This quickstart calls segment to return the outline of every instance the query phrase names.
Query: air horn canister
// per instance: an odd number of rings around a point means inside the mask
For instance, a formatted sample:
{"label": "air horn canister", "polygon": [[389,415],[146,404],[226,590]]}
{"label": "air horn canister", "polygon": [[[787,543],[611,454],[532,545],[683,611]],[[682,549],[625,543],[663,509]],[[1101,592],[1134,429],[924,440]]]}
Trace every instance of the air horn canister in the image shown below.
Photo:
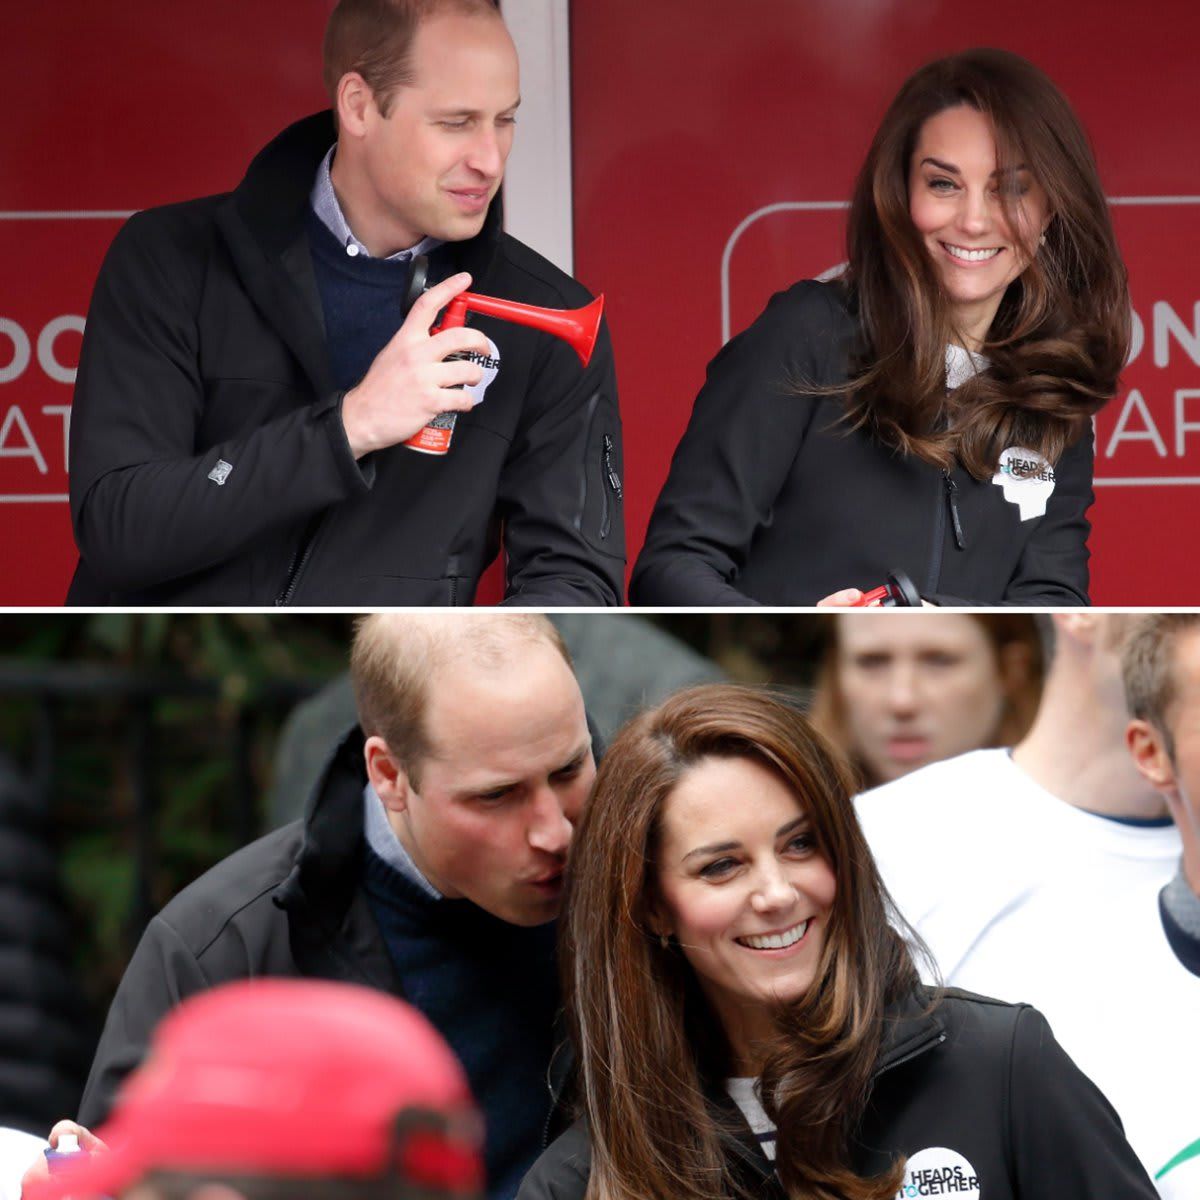
{"label": "air horn canister", "polygon": [[[477,313],[542,330],[566,341],[575,351],[584,367],[589,363],[598,334],[605,298],[602,294],[588,305],[572,310],[551,309],[464,291],[449,302],[440,324],[430,331],[433,335],[443,330],[464,326],[468,313]],[[432,455],[445,455],[449,451],[458,412],[442,412],[403,444],[409,448]],[[413,272],[406,300],[405,313],[426,287],[429,261],[422,255],[413,260]],[[446,361],[471,357],[462,353],[448,356]]]}

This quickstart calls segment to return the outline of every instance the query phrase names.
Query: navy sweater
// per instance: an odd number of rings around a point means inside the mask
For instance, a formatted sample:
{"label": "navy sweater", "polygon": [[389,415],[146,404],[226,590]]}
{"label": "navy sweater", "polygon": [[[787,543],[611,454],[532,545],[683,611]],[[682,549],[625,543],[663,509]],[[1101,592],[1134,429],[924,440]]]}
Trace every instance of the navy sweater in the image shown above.
{"label": "navy sweater", "polygon": [[368,849],[364,874],[365,891],[402,982],[405,998],[423,1012],[447,1040],[465,1068],[474,1096],[485,1114],[487,1191],[489,1200],[504,1200],[515,1195],[523,1176],[540,1153],[551,1104],[547,1073],[554,1042],[554,1024],[558,1005],[553,924],[523,929],[500,920],[466,900],[433,899]]}

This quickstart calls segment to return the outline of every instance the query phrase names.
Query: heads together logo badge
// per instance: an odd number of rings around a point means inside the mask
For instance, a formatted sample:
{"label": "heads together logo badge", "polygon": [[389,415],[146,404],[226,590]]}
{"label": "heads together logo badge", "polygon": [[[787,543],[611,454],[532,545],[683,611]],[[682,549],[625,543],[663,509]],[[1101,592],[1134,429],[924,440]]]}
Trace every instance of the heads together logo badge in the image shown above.
{"label": "heads together logo badge", "polygon": [[896,1200],[913,1200],[918,1197],[946,1196],[958,1200],[980,1200],[980,1181],[970,1162],[962,1155],[951,1149],[940,1147],[925,1148],[908,1158],[903,1184],[896,1195]]}
{"label": "heads together logo badge", "polygon": [[1055,487],[1055,473],[1049,462],[1038,452],[1020,447],[1009,447],[1002,452],[997,470],[992,479],[993,484],[1002,486],[1005,500],[1018,505],[1021,522],[1044,515],[1047,503]]}
{"label": "heads together logo badge", "polygon": [[[411,448],[421,452],[442,456],[449,451],[458,413],[453,411],[441,413],[404,443]],[[494,341],[489,337],[489,352],[486,356],[474,352],[449,355],[445,361],[465,360],[474,362],[481,367],[483,374],[479,383],[465,387],[475,406],[481,403],[487,390],[496,377],[500,364],[500,352]]]}

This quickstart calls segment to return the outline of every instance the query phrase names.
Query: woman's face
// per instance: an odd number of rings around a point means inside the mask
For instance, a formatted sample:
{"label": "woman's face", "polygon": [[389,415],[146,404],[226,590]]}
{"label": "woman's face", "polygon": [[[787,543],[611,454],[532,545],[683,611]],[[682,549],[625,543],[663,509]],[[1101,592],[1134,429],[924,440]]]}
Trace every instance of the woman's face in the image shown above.
{"label": "woman's face", "polygon": [[657,877],[660,900],[656,930],[674,936],[738,1054],[745,1055],[746,1032],[769,1030],[773,1006],[802,996],[816,977],[835,891],[834,872],[815,845],[805,811],[793,791],[772,771],[750,758],[710,758],[702,760],[685,774],[665,802]]}
{"label": "woman's face", "polygon": [[[909,167],[909,209],[913,221],[940,276],[960,330],[979,342],[986,335],[1005,290],[1029,262],[1025,247],[1035,246],[1049,219],[1046,193],[1026,168],[1019,167],[1002,180],[997,174],[994,137],[989,118],[967,105],[948,108],[928,119],[921,128]],[[1001,193],[1007,193],[1016,217],[1016,228],[1009,224],[1001,203]]]}
{"label": "woman's face", "polygon": [[836,678],[851,746],[877,781],[887,782],[927,764],[984,746],[994,735],[1005,708],[1006,690],[993,646],[980,623],[968,615],[925,612],[915,619],[904,616],[845,615],[837,623]]}

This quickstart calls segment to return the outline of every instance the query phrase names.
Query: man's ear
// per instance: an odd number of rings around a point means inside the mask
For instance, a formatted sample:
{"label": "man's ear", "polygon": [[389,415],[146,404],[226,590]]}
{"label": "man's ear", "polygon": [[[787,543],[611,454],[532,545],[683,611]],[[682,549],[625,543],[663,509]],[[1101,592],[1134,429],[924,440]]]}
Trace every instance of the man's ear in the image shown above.
{"label": "man's ear", "polygon": [[1135,765],[1146,781],[1170,803],[1179,803],[1179,790],[1174,767],[1161,732],[1144,719],[1134,719],[1129,722],[1126,732],[1126,743]]}
{"label": "man's ear", "polygon": [[392,753],[384,739],[376,734],[365,739],[364,756],[368,779],[389,813],[398,813],[406,810],[413,790],[406,771]]}
{"label": "man's ear", "polygon": [[368,110],[374,103],[374,93],[361,74],[352,70],[341,77],[336,92],[336,106],[339,130],[359,139],[365,134]]}

